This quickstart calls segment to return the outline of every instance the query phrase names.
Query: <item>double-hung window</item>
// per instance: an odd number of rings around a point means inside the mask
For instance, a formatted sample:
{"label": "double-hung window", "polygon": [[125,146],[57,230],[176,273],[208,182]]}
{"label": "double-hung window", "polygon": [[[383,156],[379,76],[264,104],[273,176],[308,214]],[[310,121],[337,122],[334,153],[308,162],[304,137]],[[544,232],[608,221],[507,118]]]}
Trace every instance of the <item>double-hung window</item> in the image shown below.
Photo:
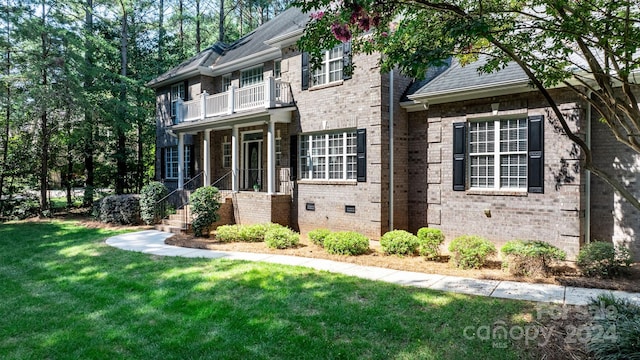
{"label": "double-hung window", "polygon": [[315,69],[312,74],[313,84],[315,86],[329,83],[341,80],[343,79],[343,45],[341,44],[336,47],[325,52],[322,63],[319,68]]}
{"label": "double-hung window", "polygon": [[223,92],[227,92],[231,86],[231,74],[227,74],[222,76],[222,88]]}
{"label": "double-hung window", "polygon": [[356,130],[349,131],[306,135],[300,135],[299,157],[300,165],[300,174],[302,179],[329,180],[355,180],[357,177],[357,163]]}
{"label": "double-hung window", "polygon": [[225,168],[230,168],[231,166],[232,157],[231,148],[231,143],[229,142],[224,142],[226,143],[222,143],[222,167]]}
{"label": "double-hung window", "polygon": [[241,72],[241,79],[240,83],[241,87],[253,85],[259,83],[263,82],[263,66],[260,66],[248,69]]}
{"label": "double-hung window", "polygon": [[181,84],[176,84],[171,86],[170,100],[171,102],[170,109],[172,118],[175,118],[177,114],[177,103],[179,99],[184,100],[185,98],[185,87],[184,83],[179,83]]}
{"label": "double-hung window", "polygon": [[469,154],[470,188],[487,189],[526,189],[527,185],[527,119],[509,119],[507,120],[496,120],[480,122],[473,122],[469,124]]}
{"label": "double-hung window", "polygon": [[[167,179],[178,179],[178,146],[165,148],[165,175]],[[191,163],[191,146],[185,146],[184,151],[184,178],[186,179],[191,177],[189,164]]]}
{"label": "double-hung window", "polygon": [[453,141],[453,187],[454,191],[473,190],[520,190],[539,193],[543,193],[544,173],[543,154],[544,150],[543,139],[543,116],[533,116],[528,118],[494,119],[487,121],[475,121],[467,123],[455,123]]}

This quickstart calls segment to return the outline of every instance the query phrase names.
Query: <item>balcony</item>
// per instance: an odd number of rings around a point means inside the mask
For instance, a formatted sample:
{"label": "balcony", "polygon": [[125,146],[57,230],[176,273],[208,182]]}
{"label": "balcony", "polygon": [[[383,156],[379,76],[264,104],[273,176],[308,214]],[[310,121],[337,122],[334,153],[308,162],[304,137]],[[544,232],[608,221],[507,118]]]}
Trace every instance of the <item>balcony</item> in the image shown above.
{"label": "balcony", "polygon": [[227,92],[211,95],[205,91],[201,94],[199,99],[184,102],[179,100],[177,106],[176,124],[231,114],[263,108],[268,109],[290,105],[293,101],[289,84],[270,77],[263,82],[256,84],[239,88],[231,86]]}

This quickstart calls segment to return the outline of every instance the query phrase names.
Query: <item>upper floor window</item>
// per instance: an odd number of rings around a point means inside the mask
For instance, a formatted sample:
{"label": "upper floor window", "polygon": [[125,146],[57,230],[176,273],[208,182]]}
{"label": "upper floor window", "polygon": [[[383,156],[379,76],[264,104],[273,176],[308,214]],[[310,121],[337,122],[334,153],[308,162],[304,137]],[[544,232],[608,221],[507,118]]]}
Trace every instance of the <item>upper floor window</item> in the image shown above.
{"label": "upper floor window", "polygon": [[467,189],[492,190],[525,190],[536,193],[542,193],[544,186],[544,167],[543,158],[544,148],[543,125],[542,116],[533,116],[528,118],[502,119],[464,123],[454,123],[453,154],[453,191],[463,191]]}
{"label": "upper floor window", "polygon": [[341,44],[336,47],[325,52],[322,63],[319,68],[312,72],[313,86],[325,84],[341,80],[343,79],[343,45]]}
{"label": "upper floor window", "polygon": [[180,99],[185,100],[185,96],[186,94],[185,89],[185,85],[184,83],[180,83],[171,86],[171,91],[170,95],[171,105],[170,104],[171,117],[176,117],[177,111],[177,103],[178,99]]}
{"label": "upper floor window", "polygon": [[300,166],[300,178],[305,179],[336,180],[356,180],[358,175],[357,162],[357,139],[355,130],[336,133],[326,133],[300,136],[299,156]]}
{"label": "upper floor window", "polygon": [[263,66],[260,66],[249,69],[241,71],[241,80],[240,84],[242,88],[243,87],[259,83],[263,81]]}
{"label": "upper floor window", "polygon": [[275,60],[274,62],[273,77],[276,79],[280,79],[281,77],[281,60]]}
{"label": "upper floor window", "polygon": [[227,74],[222,76],[222,90],[223,92],[227,92],[231,86],[231,74]]}

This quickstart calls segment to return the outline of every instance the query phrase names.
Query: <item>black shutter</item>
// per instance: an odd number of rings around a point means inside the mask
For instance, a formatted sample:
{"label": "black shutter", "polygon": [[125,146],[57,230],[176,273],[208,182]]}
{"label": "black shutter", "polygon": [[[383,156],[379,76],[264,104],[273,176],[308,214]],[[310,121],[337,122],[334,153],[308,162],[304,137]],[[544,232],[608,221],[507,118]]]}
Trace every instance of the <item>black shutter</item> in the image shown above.
{"label": "black shutter", "polygon": [[303,52],[302,55],[302,67],[301,76],[302,86],[302,90],[307,90],[309,87],[310,76],[309,65],[309,55],[307,52]]}
{"label": "black shutter", "polygon": [[298,159],[297,155],[298,149],[298,138],[295,134],[290,137],[289,151],[290,151],[289,157],[290,175],[290,181],[294,181],[297,180],[298,162],[297,164]]}
{"label": "black shutter", "polygon": [[185,80],[184,83],[184,98],[181,100],[185,101],[188,101],[189,99],[189,85],[188,80]]}
{"label": "black shutter", "polygon": [[357,154],[357,182],[366,182],[366,129],[358,129],[356,133],[357,135],[357,146],[356,150]]}
{"label": "black shutter", "polygon": [[466,178],[465,171],[466,145],[466,122],[453,123],[453,191],[462,191],[466,190],[465,182]]}
{"label": "black shutter", "polygon": [[533,193],[544,193],[544,116],[532,116],[528,118],[528,192]]}
{"label": "black shutter", "polygon": [[346,80],[351,79],[353,70],[352,68],[351,55],[352,51],[351,50],[351,41],[350,41],[343,43],[343,80]]}
{"label": "black shutter", "polygon": [[195,167],[196,161],[195,147],[192,145],[186,147],[190,148],[189,149],[190,155],[189,163],[187,165],[189,168],[189,178],[193,178],[195,175]]}
{"label": "black shutter", "polygon": [[166,147],[161,147],[163,148],[160,148],[161,157],[160,162],[160,179],[163,180],[166,178]]}

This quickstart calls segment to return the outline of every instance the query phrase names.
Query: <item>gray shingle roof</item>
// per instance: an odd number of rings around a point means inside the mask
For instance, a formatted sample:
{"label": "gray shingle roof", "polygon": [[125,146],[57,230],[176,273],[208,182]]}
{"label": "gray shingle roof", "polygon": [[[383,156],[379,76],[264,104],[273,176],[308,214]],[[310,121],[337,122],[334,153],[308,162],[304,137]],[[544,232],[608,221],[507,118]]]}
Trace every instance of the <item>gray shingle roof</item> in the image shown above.
{"label": "gray shingle roof", "polygon": [[516,82],[521,81],[526,82],[528,78],[522,69],[514,63],[510,63],[503,69],[489,74],[478,72],[478,68],[486,63],[487,57],[481,56],[477,62],[462,66],[458,61],[454,59],[450,67],[446,70],[430,80],[419,82],[417,86],[412,86],[406,96],[419,95],[425,96],[431,94],[453,93],[476,88],[487,87],[504,83]]}
{"label": "gray shingle roof", "polygon": [[264,42],[276,37],[304,29],[310,18],[298,8],[291,7],[245,36],[231,44],[226,44],[219,42],[199,53],[190,59],[171,69],[165,73],[147,83],[147,86],[155,87],[162,83],[172,79],[177,79],[181,76],[191,73],[201,67],[212,67],[213,70],[217,66],[223,65],[237,60],[250,58],[253,55],[273,48]]}
{"label": "gray shingle roof", "polygon": [[147,83],[147,86],[153,87],[160,83],[173,78],[177,78],[188,73],[192,72],[200,67],[207,67],[213,64],[223,53],[227,46],[219,41],[212,46],[204,50],[187,60]]}

